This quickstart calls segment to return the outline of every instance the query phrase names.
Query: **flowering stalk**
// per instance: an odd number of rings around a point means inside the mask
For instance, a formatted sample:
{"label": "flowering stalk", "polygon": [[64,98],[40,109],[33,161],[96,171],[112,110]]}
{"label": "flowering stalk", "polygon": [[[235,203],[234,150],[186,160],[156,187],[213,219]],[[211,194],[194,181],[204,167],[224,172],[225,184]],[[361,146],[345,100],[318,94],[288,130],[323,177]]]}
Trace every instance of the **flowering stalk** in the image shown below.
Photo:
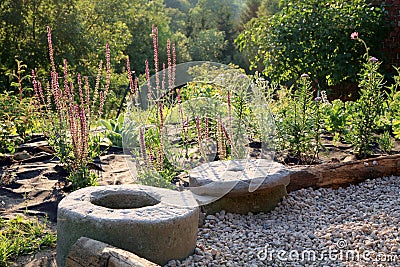
{"label": "flowering stalk", "polygon": [[231,93],[229,89],[227,95],[228,113],[228,119],[229,135],[226,131],[225,129],[225,132],[226,136],[230,142],[232,153],[235,149],[234,145],[233,143],[229,136],[230,133],[231,135],[233,132],[232,125],[233,121],[232,116],[232,106]]}
{"label": "flowering stalk", "polygon": [[51,34],[51,29],[48,25],[47,28],[47,32],[49,51],[49,56],[52,70],[50,71],[53,73],[57,72],[56,71],[54,60],[54,56],[52,43]]}
{"label": "flowering stalk", "polygon": [[223,134],[227,140],[228,142],[231,146],[232,148],[233,144],[229,134],[226,129],[225,125],[221,122],[221,129]]}
{"label": "flowering stalk", "polygon": [[85,93],[86,97],[85,102],[86,115],[89,120],[90,118],[90,90],[89,81],[87,76],[84,77],[85,81]]}
{"label": "flowering stalk", "polygon": [[[91,108],[94,112],[96,105],[97,101],[99,98],[99,90],[101,77],[103,66],[103,62],[101,59],[98,66],[98,71],[96,77],[95,87],[94,89],[92,103],[92,108]],[[98,115],[101,116],[101,115],[98,111]]]}
{"label": "flowering stalk", "polygon": [[164,128],[164,120],[163,109],[163,105],[162,101],[159,101],[158,104],[158,109],[159,123],[160,141],[160,149],[157,154],[158,154],[158,157],[164,159],[164,153],[163,138],[165,129]]}
{"label": "flowering stalk", "polygon": [[172,77],[173,72],[172,68],[173,68],[172,64],[171,51],[171,43],[169,38],[167,41],[167,55],[168,73],[168,89],[171,90],[173,89],[174,85],[174,84],[173,75]]}
{"label": "flowering stalk", "polygon": [[207,116],[205,119],[205,138],[208,139],[209,137],[209,119]]}
{"label": "flowering stalk", "polygon": [[226,148],[224,142],[224,136],[222,124],[221,118],[222,117],[218,116],[217,123],[217,149],[219,153],[219,157],[221,161],[222,160],[226,159]]}
{"label": "flowering stalk", "polygon": [[99,94],[99,99],[100,103],[98,113],[100,118],[102,116],[103,112],[104,105],[105,99],[105,93],[102,91],[100,91]]}
{"label": "flowering stalk", "polygon": [[104,97],[107,98],[108,93],[110,85],[111,77],[111,67],[110,50],[108,42],[106,45],[106,83],[104,93]]}
{"label": "flowering stalk", "polygon": [[131,70],[129,57],[128,56],[126,62],[128,75],[129,81],[129,87],[132,95],[135,95],[137,90],[137,81],[134,79],[133,78],[132,72]]}
{"label": "flowering stalk", "polygon": [[152,34],[153,40],[154,58],[154,63],[156,78],[155,76],[156,82],[156,86],[157,92],[159,89],[159,78],[158,73],[159,67],[158,54],[159,56],[158,45],[158,28],[154,25],[152,25]]}
{"label": "flowering stalk", "polygon": [[363,39],[359,38],[359,33],[357,32],[353,32],[350,36],[351,39],[354,40],[360,41],[364,46],[366,51],[366,55],[365,53],[367,60],[369,57],[369,48]]}
{"label": "flowering stalk", "polygon": [[172,44],[172,76],[171,74],[172,80],[172,87],[175,87],[176,70],[176,49],[175,44]]}
{"label": "flowering stalk", "polygon": [[162,70],[162,86],[161,84],[162,88],[161,86],[162,93],[163,92],[161,97],[164,97],[165,95],[165,91],[166,75],[166,67],[164,62],[162,65],[163,72]]}
{"label": "flowering stalk", "polygon": [[149,63],[147,59],[145,62],[145,74],[147,83],[148,91],[147,96],[149,104],[152,99],[152,91],[150,77]]}
{"label": "flowering stalk", "polygon": [[144,136],[144,132],[143,127],[140,127],[139,130],[139,138],[140,152],[141,158],[142,158],[144,162],[146,167],[149,167],[150,165],[148,161],[146,149],[145,139]]}
{"label": "flowering stalk", "polygon": [[[51,65],[51,79],[47,86],[46,94],[43,92],[41,84],[37,79],[33,70],[33,84],[36,100],[35,102],[44,125],[43,129],[49,143],[52,147],[56,155],[70,173],[68,178],[75,188],[79,188],[96,183],[97,176],[89,170],[88,163],[92,162],[94,158],[99,155],[99,140],[94,136],[90,135],[90,123],[91,115],[90,102],[90,88],[88,79],[86,76],[82,79],[81,74],[77,74],[78,96],[78,101],[75,100],[74,91],[74,85],[69,76],[67,61],[63,60],[63,89],[59,83],[59,76],[56,70],[52,45],[50,28],[48,26],[48,31],[49,53]],[[110,53],[108,44],[106,50],[107,73],[105,90],[97,94],[100,83],[100,75],[102,68],[102,62],[100,62],[98,75],[96,81],[94,96],[92,100],[94,108],[97,99],[98,94],[101,102],[98,111],[100,117],[104,106],[104,102],[109,90],[111,74]],[[53,113],[52,107],[54,104],[56,113]],[[94,143],[94,147],[88,146],[92,142]]]}

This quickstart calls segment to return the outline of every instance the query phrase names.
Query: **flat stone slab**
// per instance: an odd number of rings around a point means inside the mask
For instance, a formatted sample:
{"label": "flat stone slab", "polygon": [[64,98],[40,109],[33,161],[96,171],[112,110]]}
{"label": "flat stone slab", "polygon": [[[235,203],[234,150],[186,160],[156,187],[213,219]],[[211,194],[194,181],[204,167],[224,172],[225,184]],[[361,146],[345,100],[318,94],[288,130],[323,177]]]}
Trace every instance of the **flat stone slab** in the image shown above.
{"label": "flat stone slab", "polygon": [[60,202],[58,207],[57,230],[58,235],[57,246],[57,266],[64,266],[66,257],[74,243],[82,236],[97,240],[134,253],[139,256],[161,265],[165,264],[172,259],[182,259],[192,254],[196,245],[199,213],[198,207],[187,208],[168,205],[168,199],[176,194],[179,198],[179,193],[171,190],[138,185],[121,185],[117,186],[104,186],[90,187],[78,190],[70,194]]}
{"label": "flat stone slab", "polygon": [[218,161],[202,165],[192,170],[189,174],[189,182],[191,191],[203,206],[203,210],[209,214],[215,213],[223,210],[235,213],[246,214],[249,212],[266,212],[273,209],[286,194],[286,186],[289,184],[291,171],[281,164],[270,160],[262,159],[251,159],[247,160]]}
{"label": "flat stone slab", "polygon": [[249,192],[260,191],[282,185],[286,186],[289,184],[291,171],[281,164],[270,160],[262,159],[250,159],[248,160],[216,161],[196,167],[189,174],[189,182],[191,191],[197,195],[206,196],[219,196],[226,195],[230,196],[248,194]]}

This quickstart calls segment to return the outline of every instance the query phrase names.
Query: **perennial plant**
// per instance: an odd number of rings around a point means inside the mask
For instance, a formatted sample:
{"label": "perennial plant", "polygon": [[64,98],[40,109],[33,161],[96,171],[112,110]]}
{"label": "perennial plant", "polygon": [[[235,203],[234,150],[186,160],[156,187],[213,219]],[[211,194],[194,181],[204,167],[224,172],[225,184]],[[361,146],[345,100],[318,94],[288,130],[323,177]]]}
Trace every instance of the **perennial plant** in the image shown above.
{"label": "perennial plant", "polygon": [[[106,77],[104,82],[101,81],[101,74],[103,70],[103,65],[100,61],[94,92],[91,93],[88,77],[83,77],[78,73],[75,79],[69,72],[67,61],[64,59],[63,66],[62,84],[59,83],[60,79],[54,60],[50,28],[48,26],[48,34],[49,54],[51,65],[51,79],[44,87],[32,70],[33,84],[36,101],[36,106],[39,111],[40,116],[38,118],[41,122],[43,132],[46,136],[49,144],[53,149],[55,154],[70,174],[68,178],[74,188],[78,188],[96,184],[97,175],[89,169],[89,163],[92,163],[94,159],[100,155],[100,136],[91,130],[91,128],[103,113],[104,102],[107,97],[110,84],[111,69],[110,64],[110,50],[108,44],[106,46]],[[104,89],[99,89],[103,83]]]}

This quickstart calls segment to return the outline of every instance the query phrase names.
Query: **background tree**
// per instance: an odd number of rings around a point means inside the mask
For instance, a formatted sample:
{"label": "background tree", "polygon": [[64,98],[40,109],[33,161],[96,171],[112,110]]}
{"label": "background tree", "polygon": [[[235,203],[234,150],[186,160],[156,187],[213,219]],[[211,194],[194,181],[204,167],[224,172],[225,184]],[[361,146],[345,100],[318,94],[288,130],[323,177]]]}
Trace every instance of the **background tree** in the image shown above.
{"label": "background tree", "polygon": [[[49,67],[46,26],[50,26],[55,50],[55,61],[58,66],[62,65],[62,59],[67,59],[71,69],[75,69],[85,75],[94,75],[99,59],[104,57],[104,48],[106,43],[110,44],[111,49],[112,67],[115,73],[123,73],[127,54],[132,60],[132,68],[138,72],[144,72],[144,60],[153,58],[151,30],[153,24],[157,26],[159,31],[160,57],[165,62],[165,48],[167,38],[173,36],[169,27],[170,21],[163,0],[148,1],[144,0],[101,0],[97,1],[81,0],[67,0],[63,1],[43,0],[5,0],[0,2],[0,91],[10,87],[10,82],[6,74],[16,69],[15,57],[27,65],[28,70],[35,68],[38,76],[47,75]],[[186,7],[186,12],[190,3],[182,0],[182,8]]]}
{"label": "background tree", "polygon": [[240,14],[239,31],[242,31],[245,24],[251,20],[253,18],[273,15],[281,10],[281,8],[279,4],[280,0],[246,0],[246,1],[243,5],[240,10]]}
{"label": "background tree", "polygon": [[282,10],[282,8],[280,4],[280,0],[264,0],[262,1],[257,13],[257,17],[270,16],[275,14]]}
{"label": "background tree", "polygon": [[191,43],[190,47],[190,51],[191,59],[197,61],[210,61],[219,62],[223,61],[223,53],[226,46],[227,41],[225,39],[225,34],[223,31],[219,31],[215,29],[211,29],[207,30],[202,30],[195,36],[190,39]]}
{"label": "background tree", "polygon": [[27,65],[27,69],[37,68],[39,75],[44,69],[48,69],[46,26],[51,26],[55,33],[53,37],[54,42],[57,46],[57,53],[72,62],[86,53],[87,44],[81,43],[82,32],[79,29],[75,0],[58,1],[40,0],[5,0],[0,2],[0,88],[8,88],[10,84],[5,74],[16,68],[15,61],[15,57],[22,61]]}
{"label": "background tree", "polygon": [[261,68],[268,77],[281,82],[289,82],[297,78],[303,73],[307,73],[317,81],[322,88],[340,83],[344,81],[356,81],[356,74],[360,68],[358,64],[360,57],[365,53],[365,49],[351,40],[349,35],[357,30],[371,47],[370,55],[380,56],[379,51],[385,33],[384,12],[381,8],[370,5],[363,0],[344,1],[320,0],[298,0],[296,1],[282,1],[283,10],[270,17],[256,18],[247,23],[244,30],[236,40],[236,43],[240,49],[248,54],[252,66]]}
{"label": "background tree", "polygon": [[[218,62],[231,62],[234,55],[234,48],[233,41],[236,36],[234,31],[235,7],[231,0],[199,0],[194,8],[189,11],[189,22],[187,31],[188,35],[192,41],[196,40],[198,42],[205,43],[209,40],[211,31],[223,33],[226,43]],[[190,48],[190,51],[198,51],[198,44],[190,43],[190,47],[195,46],[195,48]],[[220,49],[221,42],[220,44],[215,46],[215,48]],[[203,40],[200,38],[209,38]],[[217,35],[221,37],[221,34]]]}
{"label": "background tree", "polygon": [[257,15],[261,4],[261,0],[247,0],[243,6],[240,13],[240,21],[239,26],[240,30],[243,30],[244,25],[253,18],[257,17],[259,15]]}

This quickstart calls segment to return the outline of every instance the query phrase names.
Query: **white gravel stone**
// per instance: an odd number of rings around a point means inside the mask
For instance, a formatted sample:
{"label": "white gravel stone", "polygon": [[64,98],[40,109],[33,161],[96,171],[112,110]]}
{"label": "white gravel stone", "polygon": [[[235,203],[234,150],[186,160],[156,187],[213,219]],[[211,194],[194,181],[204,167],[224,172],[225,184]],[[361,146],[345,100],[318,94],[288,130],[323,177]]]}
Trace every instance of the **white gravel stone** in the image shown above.
{"label": "white gravel stone", "polygon": [[316,190],[309,188],[291,192],[275,209],[268,213],[241,215],[222,212],[207,216],[203,227],[199,229],[198,234],[196,253],[184,260],[171,262],[165,266],[345,266],[400,266],[400,178],[395,176],[365,181],[358,185],[353,185],[335,190],[324,188]]}

